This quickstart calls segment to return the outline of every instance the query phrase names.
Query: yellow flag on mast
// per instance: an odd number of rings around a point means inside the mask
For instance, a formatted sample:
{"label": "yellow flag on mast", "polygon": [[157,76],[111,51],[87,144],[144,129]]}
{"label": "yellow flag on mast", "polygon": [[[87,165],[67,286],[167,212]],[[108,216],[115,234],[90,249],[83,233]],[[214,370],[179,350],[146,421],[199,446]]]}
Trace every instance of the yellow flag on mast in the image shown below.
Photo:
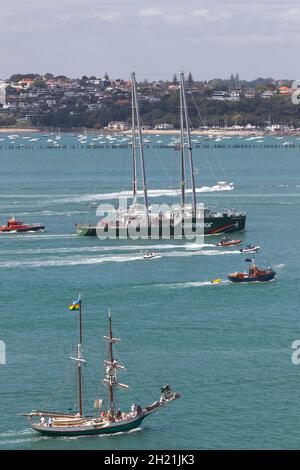
{"label": "yellow flag on mast", "polygon": [[79,293],[78,299],[75,301],[70,305],[69,306],[69,310],[71,311],[75,310],[79,310],[81,305],[81,296]]}

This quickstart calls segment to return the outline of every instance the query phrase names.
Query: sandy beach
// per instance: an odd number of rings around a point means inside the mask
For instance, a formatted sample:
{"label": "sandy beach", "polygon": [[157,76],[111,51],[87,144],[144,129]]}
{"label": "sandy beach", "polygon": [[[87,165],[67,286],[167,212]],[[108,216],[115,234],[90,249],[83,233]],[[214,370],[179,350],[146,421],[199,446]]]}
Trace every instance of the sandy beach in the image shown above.
{"label": "sandy beach", "polygon": [[41,132],[41,130],[34,128],[14,128],[8,127],[10,128],[1,127],[0,130],[0,132],[7,133],[12,133],[12,134],[24,132],[30,132],[28,133],[37,132]]}

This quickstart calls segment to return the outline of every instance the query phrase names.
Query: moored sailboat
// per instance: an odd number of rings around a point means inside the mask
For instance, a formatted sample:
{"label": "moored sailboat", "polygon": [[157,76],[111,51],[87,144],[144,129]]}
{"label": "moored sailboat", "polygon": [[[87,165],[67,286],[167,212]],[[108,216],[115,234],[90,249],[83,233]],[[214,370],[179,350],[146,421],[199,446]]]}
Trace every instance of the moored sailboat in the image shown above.
{"label": "moored sailboat", "polygon": [[81,298],[79,297],[78,301],[73,303],[71,310],[79,310],[79,342],[77,346],[77,353],[76,357],[70,357],[77,362],[78,388],[78,412],[74,413],[63,413],[55,411],[35,410],[21,415],[28,417],[32,429],[46,436],[84,436],[124,432],[138,428],[145,419],[161,408],[181,397],[180,393],[172,391],[169,384],[161,388],[161,394],[160,399],[147,406],[142,407],[138,404],[133,404],[130,411],[125,412],[117,408],[115,393],[116,389],[129,389],[129,386],[118,381],[117,376],[118,371],[125,369],[116,358],[114,354],[114,345],[120,340],[114,336],[112,329],[112,317],[110,311],[108,317],[108,334],[103,338],[108,342],[107,357],[104,362],[105,368],[105,373],[102,382],[106,386],[108,394],[107,407],[102,407],[104,400],[100,399],[95,400],[96,406],[99,410],[99,416],[89,416],[84,413],[82,376],[85,360],[83,356],[82,311]]}

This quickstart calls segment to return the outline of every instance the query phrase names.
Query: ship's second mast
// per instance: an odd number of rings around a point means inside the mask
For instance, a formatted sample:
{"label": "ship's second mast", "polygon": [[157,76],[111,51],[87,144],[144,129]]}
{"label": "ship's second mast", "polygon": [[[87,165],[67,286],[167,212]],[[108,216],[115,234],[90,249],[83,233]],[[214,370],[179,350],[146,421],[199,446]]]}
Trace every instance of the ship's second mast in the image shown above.
{"label": "ship's second mast", "polygon": [[114,388],[119,387],[124,389],[128,389],[130,387],[128,385],[117,382],[117,370],[121,369],[125,370],[124,366],[118,363],[118,361],[114,358],[113,349],[113,344],[120,340],[117,338],[113,337],[112,328],[112,320],[110,310],[109,311],[109,315],[108,336],[103,337],[108,341],[108,353],[107,358],[104,362],[106,366],[106,371],[105,378],[102,380],[108,389],[108,399],[109,403],[110,419],[113,420],[115,419],[115,405]]}
{"label": "ship's second mast", "polygon": [[184,76],[183,72],[180,75],[180,82],[183,104],[185,121],[187,138],[187,142],[189,158],[191,178],[192,190],[192,200],[193,216],[196,217],[196,196],[195,181],[194,170],[192,150],[189,116],[186,97]]}
{"label": "ship's second mast", "polygon": [[[140,157],[142,176],[143,191],[146,216],[148,226],[150,221],[149,218],[149,211],[148,200],[147,187],[145,167],[144,161],[143,142],[142,137],[140,120],[139,107],[136,85],[135,72],[132,72],[132,95],[133,113],[135,113],[138,132],[138,137]],[[136,143],[134,141],[133,145],[134,149],[136,147]],[[135,179],[136,177],[136,168],[135,170]]]}

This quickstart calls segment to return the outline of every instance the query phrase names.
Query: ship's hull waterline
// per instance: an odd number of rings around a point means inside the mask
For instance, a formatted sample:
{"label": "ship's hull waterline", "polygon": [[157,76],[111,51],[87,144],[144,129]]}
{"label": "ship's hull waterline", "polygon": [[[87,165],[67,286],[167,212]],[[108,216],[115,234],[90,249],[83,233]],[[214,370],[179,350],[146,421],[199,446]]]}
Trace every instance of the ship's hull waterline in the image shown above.
{"label": "ship's hull waterline", "polygon": [[[149,226],[145,231],[141,232],[141,236],[146,234],[146,238],[163,239],[167,236],[174,238],[178,237],[178,234],[184,238],[192,235],[198,236],[205,235],[214,235],[244,231],[246,223],[246,215],[243,214],[234,216],[225,214],[221,217],[205,217],[204,222],[200,228],[197,227],[195,221],[193,221],[193,229],[188,229],[188,236],[186,235],[184,227],[180,229],[172,224],[168,227],[160,225]],[[88,224],[78,224],[76,227],[76,233],[80,236],[96,236],[105,237],[106,233],[108,238],[111,233],[116,238],[121,238],[126,237],[131,238],[133,232],[131,227],[118,227],[102,228],[104,227]],[[137,235],[140,233],[136,230]]]}
{"label": "ship's hull waterline", "polygon": [[126,432],[139,428],[142,422],[148,415],[143,415],[124,422],[119,422],[109,423],[109,425],[100,425],[72,426],[66,427],[54,426],[50,427],[37,424],[31,424],[32,429],[36,431],[45,436],[51,437],[70,436],[68,437],[82,436],[86,436],[106,434],[111,434],[115,433]]}

